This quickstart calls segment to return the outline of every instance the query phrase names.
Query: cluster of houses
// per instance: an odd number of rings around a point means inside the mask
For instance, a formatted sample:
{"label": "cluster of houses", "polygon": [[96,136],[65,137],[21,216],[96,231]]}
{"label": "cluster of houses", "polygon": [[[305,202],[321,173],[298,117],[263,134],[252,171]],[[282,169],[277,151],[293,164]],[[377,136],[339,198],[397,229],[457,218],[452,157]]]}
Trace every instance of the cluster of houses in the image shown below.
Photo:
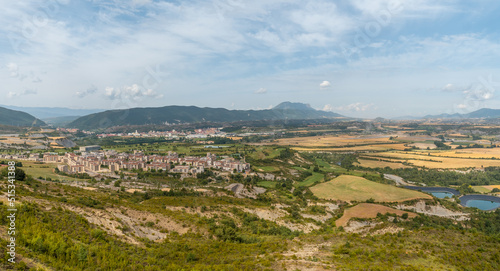
{"label": "cluster of houses", "polygon": [[63,156],[55,153],[34,154],[0,155],[0,158],[9,159],[25,160],[48,163],[61,163],[57,167],[59,171],[71,174],[80,173],[85,173],[114,172],[122,170],[166,171],[174,173],[191,174],[203,173],[206,168],[210,168],[233,172],[244,172],[250,170],[250,164],[235,159],[231,157],[223,157],[218,160],[216,155],[209,153],[205,156],[201,157],[189,156],[181,157],[175,152],[170,151],[165,155],[146,155],[139,151],[135,151],[134,154],[125,153],[121,153],[111,150],[98,150],[94,145],[81,150],[80,154],[66,152]]}

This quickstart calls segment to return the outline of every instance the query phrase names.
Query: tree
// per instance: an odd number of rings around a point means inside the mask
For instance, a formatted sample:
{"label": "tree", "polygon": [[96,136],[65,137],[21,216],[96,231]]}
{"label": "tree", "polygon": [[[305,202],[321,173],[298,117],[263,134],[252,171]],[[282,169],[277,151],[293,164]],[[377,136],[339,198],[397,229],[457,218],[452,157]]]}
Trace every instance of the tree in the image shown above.
{"label": "tree", "polygon": [[21,169],[20,168],[16,168],[15,171],[15,179],[18,181],[24,181],[26,177],[26,176],[25,172]]}

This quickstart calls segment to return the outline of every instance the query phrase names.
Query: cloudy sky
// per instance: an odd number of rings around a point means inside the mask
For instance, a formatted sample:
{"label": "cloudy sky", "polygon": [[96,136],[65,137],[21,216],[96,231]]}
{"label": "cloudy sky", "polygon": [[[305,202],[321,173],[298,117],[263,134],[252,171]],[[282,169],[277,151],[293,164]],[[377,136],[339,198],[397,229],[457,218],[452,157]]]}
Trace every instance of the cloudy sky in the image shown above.
{"label": "cloudy sky", "polygon": [[500,108],[500,100],[496,91],[500,86],[500,34],[498,30],[500,2],[492,0],[464,1],[443,0],[353,0],[349,1],[235,0],[172,1],[130,0],[115,1],[83,0],[20,1],[0,0],[0,104],[6,105],[109,109],[172,105],[190,105],[236,109],[265,109],[285,101],[309,103],[314,108],[357,117],[389,117],[443,113],[465,113],[484,107]]}

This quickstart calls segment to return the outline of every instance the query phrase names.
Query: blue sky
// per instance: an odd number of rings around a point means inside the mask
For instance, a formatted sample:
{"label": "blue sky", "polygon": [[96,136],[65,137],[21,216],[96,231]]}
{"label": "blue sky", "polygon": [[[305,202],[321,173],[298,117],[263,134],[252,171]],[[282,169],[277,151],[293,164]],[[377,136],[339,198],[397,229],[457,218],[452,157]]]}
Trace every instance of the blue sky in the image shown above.
{"label": "blue sky", "polygon": [[500,85],[500,34],[498,30],[500,7],[499,1],[362,0],[342,1],[253,1],[231,0],[195,1],[163,1],[141,0],[107,1],[88,0],[16,1],[0,0],[0,79],[3,85],[0,91],[0,104],[22,106],[38,106],[109,109],[172,105],[190,105],[236,109],[265,109],[284,101],[305,102],[317,109],[337,112],[344,115],[367,118],[469,112],[483,107],[500,108],[496,90]]}

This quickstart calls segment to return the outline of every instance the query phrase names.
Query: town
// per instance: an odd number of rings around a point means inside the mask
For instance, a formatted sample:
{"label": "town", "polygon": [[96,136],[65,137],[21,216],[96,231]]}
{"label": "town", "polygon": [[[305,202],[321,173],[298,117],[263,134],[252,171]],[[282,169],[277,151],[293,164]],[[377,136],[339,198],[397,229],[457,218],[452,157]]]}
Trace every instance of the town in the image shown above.
{"label": "town", "polygon": [[128,170],[140,170],[145,171],[178,173],[185,175],[195,175],[199,173],[203,173],[207,168],[236,173],[237,172],[248,172],[251,165],[243,160],[238,160],[232,157],[225,156],[219,158],[215,155],[211,153],[207,153],[205,157],[187,156],[179,156],[176,152],[170,151],[165,155],[146,155],[141,151],[134,151],[133,154],[118,152],[114,150],[101,150],[100,146],[95,145],[93,146],[85,146],[74,152],[66,152],[63,156],[56,153],[46,153],[16,154],[12,155],[4,154],[0,154],[0,159],[10,159],[49,163],[58,163],[57,168],[60,172],[69,174],[86,173],[90,176],[97,177],[103,176],[114,177],[119,171]]}

